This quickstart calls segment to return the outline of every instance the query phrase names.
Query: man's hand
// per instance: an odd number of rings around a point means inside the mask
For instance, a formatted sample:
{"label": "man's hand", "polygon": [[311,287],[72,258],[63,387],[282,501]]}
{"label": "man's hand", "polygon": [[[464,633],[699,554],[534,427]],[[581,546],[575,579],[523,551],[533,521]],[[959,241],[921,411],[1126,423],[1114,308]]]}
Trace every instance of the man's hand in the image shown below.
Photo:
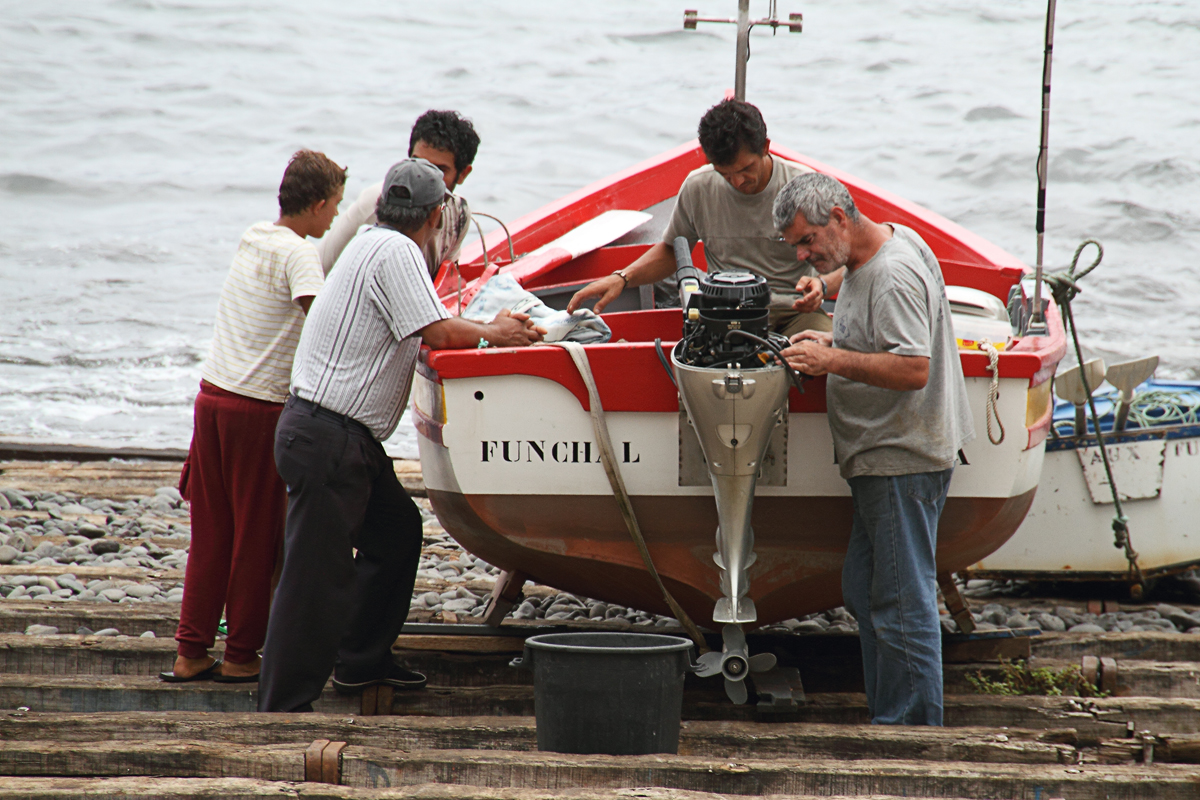
{"label": "man's hand", "polygon": [[488,326],[489,333],[484,336],[491,345],[497,347],[512,347],[525,346],[541,341],[547,332],[544,328],[536,326],[529,315],[521,313],[514,313],[507,309],[502,309]]}
{"label": "man's hand", "polygon": [[567,308],[568,313],[574,313],[588,298],[599,297],[594,307],[595,313],[600,314],[606,306],[617,298],[625,290],[626,282],[620,276],[613,274],[593,282],[576,292],[569,302]]}
{"label": "man's hand", "polygon": [[800,372],[815,377],[827,373],[832,359],[835,353],[832,343],[833,339],[831,332],[815,331],[801,331],[790,338],[792,345],[782,351],[782,355],[790,366]]}
{"label": "man's hand", "polygon": [[826,299],[820,278],[811,276],[802,276],[796,284],[796,290],[800,295],[794,302],[792,308],[800,313],[808,313],[818,311],[822,303]]}

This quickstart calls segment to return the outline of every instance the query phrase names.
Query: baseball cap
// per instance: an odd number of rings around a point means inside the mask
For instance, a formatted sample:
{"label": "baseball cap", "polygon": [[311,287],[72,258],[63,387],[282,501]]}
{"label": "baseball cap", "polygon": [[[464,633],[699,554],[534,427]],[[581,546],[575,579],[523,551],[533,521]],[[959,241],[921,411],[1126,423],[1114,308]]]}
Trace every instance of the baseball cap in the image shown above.
{"label": "baseball cap", "polygon": [[382,186],[381,197],[384,204],[397,207],[406,208],[429,206],[441,201],[446,194],[445,184],[440,170],[429,161],[419,158],[408,158],[393,165],[389,170]]}

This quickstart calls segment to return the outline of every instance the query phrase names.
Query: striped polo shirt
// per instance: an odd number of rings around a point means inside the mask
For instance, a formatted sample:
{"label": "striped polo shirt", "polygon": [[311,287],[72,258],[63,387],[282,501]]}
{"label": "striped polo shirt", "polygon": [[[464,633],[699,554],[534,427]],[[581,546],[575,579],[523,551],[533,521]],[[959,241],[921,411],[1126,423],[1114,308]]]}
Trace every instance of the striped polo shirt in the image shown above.
{"label": "striped polo shirt", "polygon": [[287,399],[293,359],[306,316],[295,300],[300,297],[317,295],[325,282],[320,258],[314,246],[289,228],[261,221],[244,232],[221,292],[211,349],[202,369],[203,379],[227,391],[265,401],[281,403]]}
{"label": "striped polo shirt", "polygon": [[352,418],[368,427],[379,442],[387,439],[394,431],[407,402],[421,341],[419,332],[428,325],[450,316],[437,297],[420,248],[408,237],[390,228],[371,227],[353,238],[338,259],[326,285],[313,304],[296,352],[291,388],[296,396]]}

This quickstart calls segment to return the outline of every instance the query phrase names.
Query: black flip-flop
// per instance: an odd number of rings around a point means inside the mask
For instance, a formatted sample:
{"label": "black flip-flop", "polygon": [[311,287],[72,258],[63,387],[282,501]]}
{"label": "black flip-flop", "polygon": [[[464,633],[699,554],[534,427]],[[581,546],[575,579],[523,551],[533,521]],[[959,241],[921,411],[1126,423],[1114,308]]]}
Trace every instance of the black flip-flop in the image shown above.
{"label": "black flip-flop", "polygon": [[259,681],[260,674],[238,676],[220,674],[213,676],[213,681],[217,683],[230,684],[255,683]]}
{"label": "black flip-flop", "polygon": [[183,677],[175,675],[174,671],[167,671],[159,673],[160,680],[170,683],[179,683],[200,681],[207,680],[215,680],[218,676],[218,672],[223,662],[217,659],[211,666],[189,677]]}

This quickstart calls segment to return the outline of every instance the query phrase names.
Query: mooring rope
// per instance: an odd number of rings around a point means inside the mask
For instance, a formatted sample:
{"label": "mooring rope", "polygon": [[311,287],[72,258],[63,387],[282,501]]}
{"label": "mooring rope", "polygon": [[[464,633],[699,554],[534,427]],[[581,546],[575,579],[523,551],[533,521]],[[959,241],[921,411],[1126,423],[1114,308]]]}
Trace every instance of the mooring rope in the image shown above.
{"label": "mooring rope", "polygon": [[550,344],[565,349],[573,360],[588,392],[591,418],[603,466],[624,521],[647,570],[654,580],[675,617],[697,646],[701,655],[709,650],[703,635],[692,619],[678,603],[663,582],[654,564],[642,534],[619,468],[597,388],[584,347],[576,342],[555,342]]}
{"label": "mooring rope", "polygon": [[[1096,409],[1095,399],[1092,395],[1093,388],[1088,383],[1080,342],[1070,302],[1081,291],[1077,282],[1095,268],[1103,258],[1103,246],[1095,239],[1087,239],[1078,246],[1068,269],[1054,272],[1044,276],[1044,280],[1051,290],[1055,301],[1064,312],[1066,321],[1070,328],[1077,361],[1080,366],[1080,376],[1089,405],[1094,431],[1101,454],[1116,513],[1112,523],[1115,547],[1124,550],[1130,573],[1138,586],[1144,586],[1144,578],[1137,562],[1139,556],[1132,546],[1128,525],[1128,519],[1124,514]],[[1075,270],[1082,252],[1089,244],[1097,247],[1098,253],[1092,264],[1077,275]]]}
{"label": "mooring rope", "polygon": [[[999,350],[986,338],[979,342],[979,347],[988,354],[989,360],[988,370],[993,374],[989,387],[985,414],[988,437],[993,445],[999,445],[1005,440],[1005,430],[999,416],[997,404],[999,396],[999,377],[998,360]],[[999,430],[999,439],[993,433],[993,417]]]}

